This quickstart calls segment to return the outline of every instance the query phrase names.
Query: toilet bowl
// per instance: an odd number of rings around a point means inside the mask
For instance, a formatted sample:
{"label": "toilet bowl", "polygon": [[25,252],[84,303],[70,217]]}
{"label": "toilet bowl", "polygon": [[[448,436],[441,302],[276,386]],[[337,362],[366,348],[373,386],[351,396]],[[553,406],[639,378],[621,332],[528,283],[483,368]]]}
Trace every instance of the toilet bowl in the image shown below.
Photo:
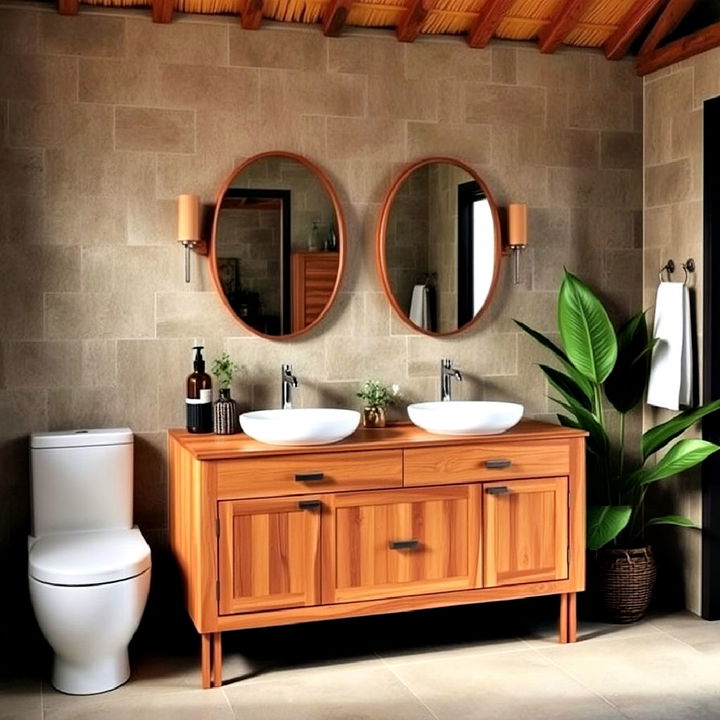
{"label": "toilet bowl", "polygon": [[40,629],[55,653],[52,676],[52,685],[62,692],[81,695],[105,692],[123,684],[129,677],[128,645],[140,622],[148,595],[151,572],[151,552],[139,529],[132,527],[132,432],[126,428],[33,434],[31,438],[33,528],[29,540],[28,567],[30,598]]}

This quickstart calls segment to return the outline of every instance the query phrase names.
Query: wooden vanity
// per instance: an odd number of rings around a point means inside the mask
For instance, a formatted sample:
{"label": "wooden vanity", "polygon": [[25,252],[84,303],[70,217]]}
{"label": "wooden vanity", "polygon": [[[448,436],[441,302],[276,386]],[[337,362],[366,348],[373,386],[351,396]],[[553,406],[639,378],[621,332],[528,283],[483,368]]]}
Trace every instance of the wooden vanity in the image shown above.
{"label": "wooden vanity", "polygon": [[576,634],[576,592],[584,590],[585,522],[584,432],[528,420],[502,435],[464,437],[431,435],[409,424],[377,429],[361,429],[339,444],[309,447],[280,447],[261,444],[243,435],[196,435],[175,429],[169,431],[170,540],[184,579],[187,609],[201,637],[201,675],[203,688],[222,684],[222,631],[555,594],[560,596],[559,642],[574,642]]}

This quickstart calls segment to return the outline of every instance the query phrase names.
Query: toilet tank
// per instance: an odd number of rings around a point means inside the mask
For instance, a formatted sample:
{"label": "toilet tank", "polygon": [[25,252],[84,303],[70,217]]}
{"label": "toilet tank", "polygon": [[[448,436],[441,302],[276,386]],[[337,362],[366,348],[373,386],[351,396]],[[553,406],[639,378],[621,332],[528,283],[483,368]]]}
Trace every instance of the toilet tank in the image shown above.
{"label": "toilet tank", "polygon": [[133,507],[133,434],[129,427],[58,432],[36,433],[30,436],[32,525],[31,534],[37,537],[53,533],[89,530],[131,528]]}

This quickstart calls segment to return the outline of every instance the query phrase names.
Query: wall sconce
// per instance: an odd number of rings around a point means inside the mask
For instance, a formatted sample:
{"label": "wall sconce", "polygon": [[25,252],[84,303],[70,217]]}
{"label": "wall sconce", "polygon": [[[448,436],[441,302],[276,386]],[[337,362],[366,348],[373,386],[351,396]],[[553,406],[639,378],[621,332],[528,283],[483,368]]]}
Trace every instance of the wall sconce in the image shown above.
{"label": "wall sconce", "polygon": [[194,250],[200,254],[207,254],[207,244],[200,237],[200,196],[189,194],[178,195],[178,242],[182,244],[185,250],[185,282],[190,283],[190,250]]}
{"label": "wall sconce", "polygon": [[507,208],[507,246],[512,252],[514,261],[513,282],[519,284],[520,257],[520,253],[527,245],[527,204],[509,204]]}

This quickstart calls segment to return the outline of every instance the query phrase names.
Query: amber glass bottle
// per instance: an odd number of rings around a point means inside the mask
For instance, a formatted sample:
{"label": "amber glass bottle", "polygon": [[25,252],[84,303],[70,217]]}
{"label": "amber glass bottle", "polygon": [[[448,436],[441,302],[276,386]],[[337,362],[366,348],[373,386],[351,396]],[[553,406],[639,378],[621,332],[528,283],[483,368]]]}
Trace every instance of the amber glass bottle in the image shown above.
{"label": "amber glass bottle", "polygon": [[187,377],[186,410],[186,427],[189,432],[198,433],[213,433],[212,380],[205,370],[205,364],[202,354],[203,346],[195,346],[194,372]]}

